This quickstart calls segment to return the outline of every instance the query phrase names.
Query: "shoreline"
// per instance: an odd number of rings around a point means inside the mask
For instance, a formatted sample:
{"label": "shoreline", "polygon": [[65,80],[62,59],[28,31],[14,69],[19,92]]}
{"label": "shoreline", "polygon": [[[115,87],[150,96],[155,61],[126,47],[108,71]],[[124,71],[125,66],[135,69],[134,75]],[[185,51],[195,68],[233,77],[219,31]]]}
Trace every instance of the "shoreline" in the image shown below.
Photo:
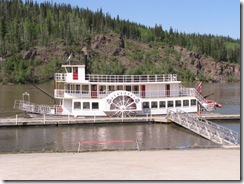
{"label": "shoreline", "polygon": [[219,148],[214,149],[175,150],[161,150],[139,151],[113,151],[69,153],[26,153],[0,154],[0,160],[1,164],[0,171],[0,179],[3,180],[240,180],[240,148],[225,149]]}

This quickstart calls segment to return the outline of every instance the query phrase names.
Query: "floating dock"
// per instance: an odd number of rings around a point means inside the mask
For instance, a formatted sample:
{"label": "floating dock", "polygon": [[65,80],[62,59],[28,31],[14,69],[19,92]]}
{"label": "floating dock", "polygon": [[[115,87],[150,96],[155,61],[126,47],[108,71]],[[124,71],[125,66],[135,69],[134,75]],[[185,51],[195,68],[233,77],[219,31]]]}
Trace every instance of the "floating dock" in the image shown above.
{"label": "floating dock", "polygon": [[[166,115],[162,116],[149,116],[127,117],[95,117],[97,116],[87,118],[83,117],[63,116],[55,116],[39,115],[35,117],[21,117],[20,115],[16,115],[16,117],[6,118],[0,118],[0,127],[9,127],[30,126],[41,126],[56,125],[54,126],[63,125],[81,125],[88,124],[121,123],[171,123],[166,120]],[[209,120],[240,120],[240,116],[239,114],[233,115],[235,114],[224,114],[211,113],[207,114],[201,114],[200,117]],[[199,116],[196,113],[195,116]]]}

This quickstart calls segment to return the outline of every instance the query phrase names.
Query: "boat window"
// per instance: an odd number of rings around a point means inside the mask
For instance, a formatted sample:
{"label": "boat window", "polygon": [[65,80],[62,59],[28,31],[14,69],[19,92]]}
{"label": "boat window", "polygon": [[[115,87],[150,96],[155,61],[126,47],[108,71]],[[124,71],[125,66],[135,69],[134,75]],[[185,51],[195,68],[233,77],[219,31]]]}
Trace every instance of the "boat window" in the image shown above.
{"label": "boat window", "polygon": [[75,89],[76,93],[80,93],[80,85],[75,85]]}
{"label": "boat window", "polygon": [[78,71],[78,67],[73,67],[73,73],[77,73]]}
{"label": "boat window", "polygon": [[66,72],[67,73],[71,73],[71,67],[67,67],[65,68]]}
{"label": "boat window", "polygon": [[181,107],[181,100],[176,100],[175,103],[176,108],[177,107]]}
{"label": "boat window", "polygon": [[71,87],[71,85],[70,84],[66,84],[66,89],[65,87],[66,91],[65,89],[66,93],[70,93]]}
{"label": "boat window", "polygon": [[189,100],[183,100],[183,106],[189,106]]}
{"label": "boat window", "polygon": [[114,86],[109,86],[109,91],[114,91],[115,87],[114,89]]}
{"label": "boat window", "polygon": [[151,101],[151,108],[157,108],[158,106],[158,102],[157,101],[153,101],[152,103]]}
{"label": "boat window", "polygon": [[82,85],[82,93],[84,94],[88,94],[89,90],[89,85]]}
{"label": "boat window", "polygon": [[143,108],[149,108],[149,102],[143,102]]}
{"label": "boat window", "polygon": [[195,99],[191,99],[191,106],[195,106],[196,104],[196,100]]}
{"label": "boat window", "polygon": [[90,110],[90,103],[88,102],[83,102],[83,109],[86,110]]}
{"label": "boat window", "polygon": [[166,106],[166,105],[165,101],[160,101],[159,104],[160,109],[161,108],[165,108]]}
{"label": "boat window", "polygon": [[76,110],[80,110],[81,108],[81,102],[74,102],[74,109]]}
{"label": "boat window", "polygon": [[117,90],[123,90],[123,86],[117,86]]}
{"label": "boat window", "polygon": [[132,91],[137,92],[139,92],[139,86],[137,84],[136,86],[132,86]]}
{"label": "boat window", "polygon": [[99,86],[99,91],[101,92],[105,92],[106,90],[106,86],[102,85],[104,86]]}
{"label": "boat window", "polygon": [[99,109],[99,103],[97,102],[92,102],[92,109],[94,110]]}
{"label": "boat window", "polygon": [[126,86],[126,91],[131,91],[131,86]]}
{"label": "boat window", "polygon": [[174,107],[174,101],[168,101],[167,103],[168,107]]}

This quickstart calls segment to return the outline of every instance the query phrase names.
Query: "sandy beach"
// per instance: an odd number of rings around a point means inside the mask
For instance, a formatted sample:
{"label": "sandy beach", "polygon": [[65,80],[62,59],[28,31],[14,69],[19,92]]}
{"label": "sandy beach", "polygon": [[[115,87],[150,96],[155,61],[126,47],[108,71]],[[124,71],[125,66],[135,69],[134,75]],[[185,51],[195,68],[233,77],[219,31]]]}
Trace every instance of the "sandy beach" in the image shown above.
{"label": "sandy beach", "polygon": [[101,152],[66,153],[46,153],[12,154],[0,154],[0,179],[3,180],[240,180],[240,149],[196,149],[194,150],[171,150],[149,151],[123,151]]}

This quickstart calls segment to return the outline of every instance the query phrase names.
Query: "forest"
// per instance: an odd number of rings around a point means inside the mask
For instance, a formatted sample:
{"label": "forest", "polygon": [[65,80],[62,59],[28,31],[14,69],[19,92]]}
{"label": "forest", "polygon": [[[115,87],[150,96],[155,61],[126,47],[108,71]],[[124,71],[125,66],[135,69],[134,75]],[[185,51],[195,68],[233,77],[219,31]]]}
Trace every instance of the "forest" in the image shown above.
{"label": "forest", "polygon": [[[197,33],[191,34],[182,33],[172,28],[168,30],[164,30],[161,24],[154,27],[149,27],[127,20],[120,19],[118,15],[115,19],[108,13],[104,13],[101,8],[95,12],[77,6],[73,7],[69,4],[60,4],[48,2],[37,4],[39,3],[29,0],[24,2],[21,0],[0,0],[0,83],[24,83],[28,81],[41,82],[45,82],[51,80],[54,73],[66,57],[71,53],[76,53],[76,58],[82,58],[83,54],[81,47],[84,43],[88,43],[100,34],[118,34],[122,40],[130,40],[138,43],[169,48],[177,46],[181,47],[205,56],[210,57],[217,61],[222,61],[230,63],[240,64],[240,40],[227,37],[208,34],[202,35]],[[44,62],[36,57],[30,57],[24,58],[22,53],[30,50],[34,48],[50,48],[55,46],[63,45],[66,55],[64,56],[56,55],[50,56],[48,62]],[[106,71],[109,74],[128,74],[127,68],[121,63],[117,63],[105,67],[112,67]],[[128,72],[134,74],[141,73],[145,73],[148,67],[141,67],[140,71]],[[99,72],[98,64],[91,67],[91,72]],[[98,54],[94,54],[94,62],[103,59]],[[130,53],[132,58],[138,59],[134,54],[133,58],[131,51],[126,50],[127,54]],[[113,61],[117,58],[109,58]],[[165,69],[165,72],[170,72]]]}

